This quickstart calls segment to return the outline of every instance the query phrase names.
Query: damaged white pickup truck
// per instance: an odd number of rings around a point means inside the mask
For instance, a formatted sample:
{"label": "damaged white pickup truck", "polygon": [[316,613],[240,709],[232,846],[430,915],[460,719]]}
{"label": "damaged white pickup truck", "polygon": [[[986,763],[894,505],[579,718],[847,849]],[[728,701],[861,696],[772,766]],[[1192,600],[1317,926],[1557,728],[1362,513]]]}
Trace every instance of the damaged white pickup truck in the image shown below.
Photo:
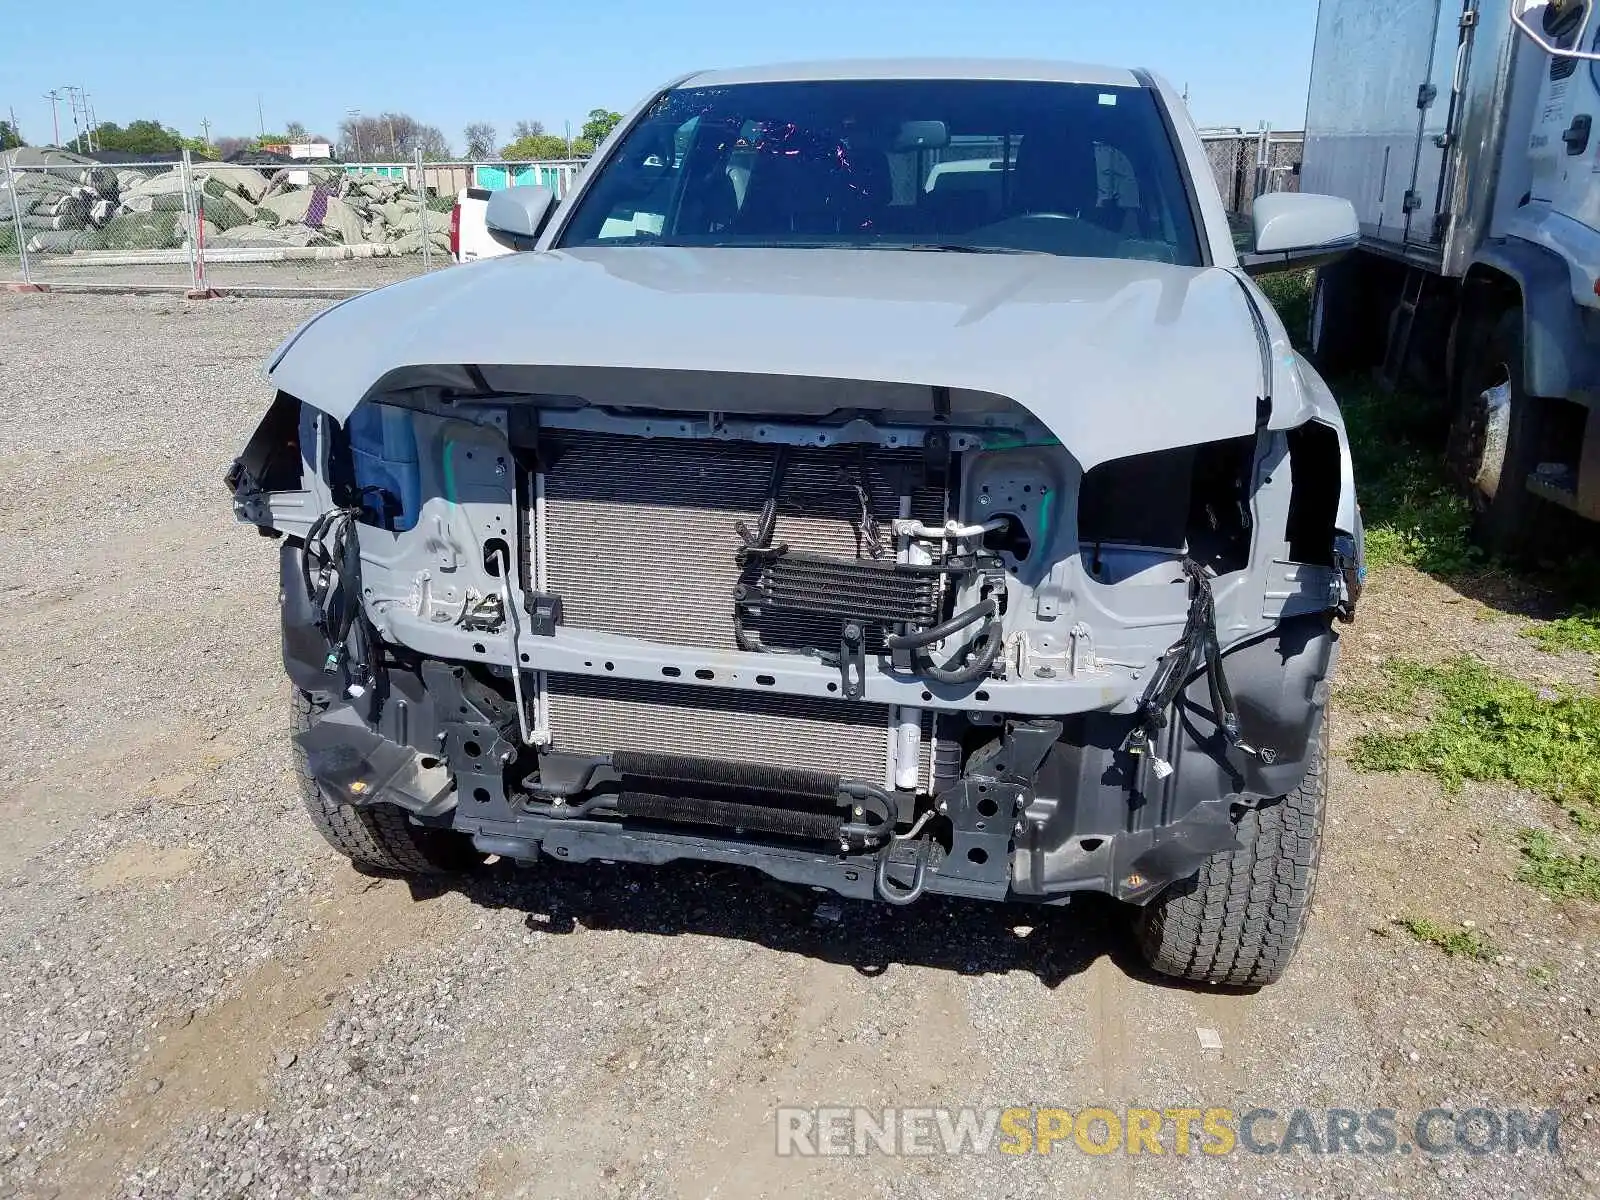
{"label": "damaged white pickup truck", "polygon": [[1130,903],[1152,966],[1191,979],[1252,986],[1277,978],[1307,922],[1326,795],[1326,707],[1340,619],[1351,616],[1361,586],[1361,531],[1341,415],[1246,271],[1330,259],[1356,240],[1351,206],[1327,197],[1276,194],[1256,202],[1254,251],[1240,261],[1196,132],[1171,89],[1146,73],[1037,62],[832,62],[696,74],[653,94],[619,127],[562,205],[537,188],[496,193],[488,222],[514,254],[391,286],[332,307],[296,332],[268,364],[277,399],[229,475],[238,517],[280,540],[283,642],[308,809],[327,840],[360,864],[403,871],[463,870],[488,855],[660,863],[681,858],[744,864],[791,883],[904,905],[925,893],[1058,904],[1089,890]]}

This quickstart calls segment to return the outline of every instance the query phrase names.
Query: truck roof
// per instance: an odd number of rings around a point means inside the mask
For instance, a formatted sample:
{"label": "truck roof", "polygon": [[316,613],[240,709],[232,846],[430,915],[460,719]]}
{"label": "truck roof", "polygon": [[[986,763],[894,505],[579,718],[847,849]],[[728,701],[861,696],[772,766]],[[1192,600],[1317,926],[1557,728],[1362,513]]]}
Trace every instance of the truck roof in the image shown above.
{"label": "truck roof", "polygon": [[757,83],[814,81],[952,79],[1037,81],[1132,87],[1142,86],[1138,77],[1129,69],[1042,59],[926,57],[918,58],[848,59],[780,63],[697,72],[680,82],[679,87],[702,87]]}

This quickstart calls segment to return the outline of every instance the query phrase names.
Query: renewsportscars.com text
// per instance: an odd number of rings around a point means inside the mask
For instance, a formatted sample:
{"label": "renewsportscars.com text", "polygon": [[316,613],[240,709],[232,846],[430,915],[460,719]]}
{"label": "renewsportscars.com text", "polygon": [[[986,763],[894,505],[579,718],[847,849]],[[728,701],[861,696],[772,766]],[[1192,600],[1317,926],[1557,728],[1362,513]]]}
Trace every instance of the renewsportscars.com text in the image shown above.
{"label": "renewsportscars.com text", "polygon": [[811,1108],[783,1107],[776,1110],[776,1152],[781,1156],[1049,1155],[1053,1153],[1155,1155],[1303,1154],[1381,1156],[1418,1153],[1432,1156],[1534,1153],[1560,1154],[1560,1114],[1554,1110],[1535,1111],[1478,1107],[1461,1110],[1431,1108],[1409,1116],[1392,1109],[1225,1107],[1103,1107],[879,1108],[824,1106]]}

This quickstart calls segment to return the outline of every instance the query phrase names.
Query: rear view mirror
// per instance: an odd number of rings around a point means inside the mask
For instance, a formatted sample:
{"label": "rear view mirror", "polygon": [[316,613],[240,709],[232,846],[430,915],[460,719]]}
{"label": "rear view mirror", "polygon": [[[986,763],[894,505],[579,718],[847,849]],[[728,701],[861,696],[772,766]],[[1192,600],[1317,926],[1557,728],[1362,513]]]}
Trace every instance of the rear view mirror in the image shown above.
{"label": "rear view mirror", "polygon": [[892,148],[896,151],[904,151],[946,148],[950,141],[947,124],[940,120],[914,120],[901,123]]}
{"label": "rear view mirror", "polygon": [[541,186],[516,186],[495,191],[489,199],[485,214],[485,222],[490,236],[499,244],[513,250],[533,250],[544,224],[553,209],[556,199],[553,192]]}
{"label": "rear view mirror", "polygon": [[1353,205],[1343,198],[1324,195],[1292,193],[1268,193],[1256,198],[1252,207],[1253,251],[1240,256],[1241,264],[1248,273],[1256,274],[1294,267],[1313,267],[1336,259],[1357,245],[1360,235],[1359,223]]}

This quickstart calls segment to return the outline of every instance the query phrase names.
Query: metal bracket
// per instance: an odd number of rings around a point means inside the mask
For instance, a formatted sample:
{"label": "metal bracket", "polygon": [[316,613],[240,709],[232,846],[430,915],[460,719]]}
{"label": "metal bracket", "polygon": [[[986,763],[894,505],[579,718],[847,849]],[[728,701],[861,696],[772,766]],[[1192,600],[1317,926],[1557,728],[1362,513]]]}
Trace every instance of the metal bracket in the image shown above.
{"label": "metal bracket", "polygon": [[524,596],[524,608],[531,618],[527,632],[536,636],[554,636],[557,627],[563,623],[563,608],[561,596],[551,593],[528,592]]}
{"label": "metal bracket", "polygon": [[1420,195],[1414,189],[1410,189],[1405,194],[1403,198],[1402,208],[1403,212],[1408,214],[1417,210],[1421,207],[1422,203]]}
{"label": "metal bracket", "polygon": [[509,735],[513,718],[503,712],[503,702],[491,697],[489,690],[466,675],[464,669],[429,659],[422,663],[423,682],[439,716],[440,756],[446,760],[456,776],[459,814],[472,818],[511,819],[504,786],[505,768],[517,758],[517,747]]}
{"label": "metal bracket", "polygon": [[848,700],[860,700],[865,692],[866,659],[865,654],[865,634],[861,625],[853,621],[842,626],[839,663],[842,696]]}
{"label": "metal bracket", "polygon": [[1427,109],[1436,101],[1438,94],[1438,87],[1431,83],[1422,83],[1418,89],[1416,107],[1420,109]]}

